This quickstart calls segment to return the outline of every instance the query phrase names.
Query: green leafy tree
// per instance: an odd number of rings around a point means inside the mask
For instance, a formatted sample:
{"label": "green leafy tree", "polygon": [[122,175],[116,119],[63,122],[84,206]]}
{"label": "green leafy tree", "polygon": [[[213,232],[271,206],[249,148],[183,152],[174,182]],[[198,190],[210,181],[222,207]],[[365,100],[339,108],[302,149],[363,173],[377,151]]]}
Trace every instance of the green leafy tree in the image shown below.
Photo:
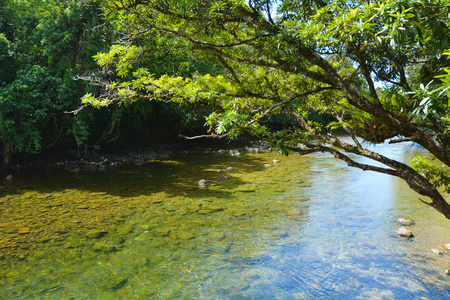
{"label": "green leafy tree", "polygon": [[[12,152],[23,152],[34,153],[55,145],[81,146],[87,144],[91,135],[93,140],[102,135],[98,132],[107,128],[112,118],[108,111],[98,111],[93,108],[87,109],[78,114],[67,114],[80,108],[79,98],[92,88],[75,78],[80,74],[99,72],[98,67],[92,57],[107,46],[114,35],[111,29],[104,24],[100,1],[50,1],[38,0],[16,1],[1,0],[0,9],[0,133],[4,150],[3,158],[5,163],[10,161]],[[110,118],[106,121],[92,123],[91,119],[102,119],[106,115]]]}
{"label": "green leafy tree", "polygon": [[[450,48],[448,11],[450,7],[448,0],[430,2],[425,0],[408,1],[404,0],[362,1],[328,0],[287,0],[281,1],[259,0],[186,0],[182,1],[158,0],[105,1],[105,10],[115,24],[121,27],[124,39],[107,53],[97,55],[97,61],[103,67],[113,67],[123,79],[107,83],[104,88],[109,93],[101,95],[86,95],[82,101],[97,107],[109,105],[114,102],[129,103],[144,99],[189,103],[212,108],[212,113],[205,119],[210,133],[201,136],[221,138],[234,137],[247,132],[264,139],[284,152],[295,151],[300,153],[327,152],[344,161],[350,166],[400,177],[414,190],[431,200],[424,201],[450,219],[450,207],[437,188],[449,179],[446,173],[420,161],[412,167],[365,148],[359,138],[377,143],[390,139],[390,143],[412,141],[421,145],[446,165],[450,166],[449,110],[447,94],[435,90],[446,89],[434,76],[445,75],[441,78],[447,83],[449,59],[442,53]],[[194,75],[190,77],[158,76],[139,64],[148,58],[145,47],[146,41],[153,41],[157,37],[172,41],[167,45],[179,53],[196,53],[203,58],[214,58],[227,71],[222,74]],[[285,115],[296,123],[295,127],[273,130],[264,122],[276,115]],[[334,116],[334,121],[327,126],[314,120],[312,115],[325,115]],[[353,141],[348,143],[332,133],[338,129],[345,130]],[[358,162],[354,155],[368,158],[382,165]],[[382,90],[376,88],[376,82],[385,86]],[[426,176],[425,171],[433,172],[434,176]]]}

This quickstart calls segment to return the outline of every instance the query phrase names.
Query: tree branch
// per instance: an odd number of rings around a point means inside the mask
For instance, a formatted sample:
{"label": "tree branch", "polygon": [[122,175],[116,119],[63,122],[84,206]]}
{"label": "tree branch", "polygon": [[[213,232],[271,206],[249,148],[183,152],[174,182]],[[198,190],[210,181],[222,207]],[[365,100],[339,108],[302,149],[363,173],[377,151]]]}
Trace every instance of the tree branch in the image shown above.
{"label": "tree branch", "polygon": [[188,137],[189,136],[181,135],[180,133],[179,137],[180,137],[187,140],[191,140],[203,138],[213,138],[220,139],[225,138],[229,136],[228,132],[227,134],[223,134],[219,135],[214,134],[200,135]]}

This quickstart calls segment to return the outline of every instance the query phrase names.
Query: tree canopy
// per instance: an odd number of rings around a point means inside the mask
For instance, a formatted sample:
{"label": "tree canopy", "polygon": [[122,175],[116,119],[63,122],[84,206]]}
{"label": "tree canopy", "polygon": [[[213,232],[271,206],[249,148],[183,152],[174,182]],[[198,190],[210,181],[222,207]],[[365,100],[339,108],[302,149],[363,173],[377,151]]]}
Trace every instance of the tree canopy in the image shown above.
{"label": "tree canopy", "polygon": [[[400,177],[414,190],[431,200],[421,200],[450,218],[450,207],[438,189],[444,185],[448,191],[449,182],[446,170],[433,165],[424,158],[416,158],[412,167],[367,149],[361,139],[375,143],[387,141],[391,143],[414,142],[421,145],[444,164],[450,166],[449,64],[447,51],[450,47],[449,30],[450,1],[404,0],[359,1],[332,0],[288,0],[282,1],[260,0],[185,0],[181,1],[159,0],[111,0],[104,3],[105,12],[121,33],[121,39],[107,52],[96,55],[97,62],[104,68],[113,71],[119,76],[117,80],[103,82],[102,92],[86,94],[83,103],[99,107],[118,103],[127,104],[146,99],[168,102],[188,103],[211,108],[211,113],[206,118],[207,134],[186,138],[211,137],[219,138],[228,137],[233,138],[243,133],[249,133],[269,142],[285,153],[295,151],[300,153],[327,152],[344,161],[350,166]],[[153,71],[146,66],[151,65],[154,45],[175,55],[194,55],[197,60],[214,60],[223,67],[207,74],[195,72],[178,76]],[[294,126],[275,129],[267,125],[276,116],[288,117]],[[352,138],[352,142],[346,142],[334,133],[343,130]],[[316,115],[332,116],[332,122],[324,123],[317,120]],[[375,164],[360,163],[357,156],[370,158]]]}

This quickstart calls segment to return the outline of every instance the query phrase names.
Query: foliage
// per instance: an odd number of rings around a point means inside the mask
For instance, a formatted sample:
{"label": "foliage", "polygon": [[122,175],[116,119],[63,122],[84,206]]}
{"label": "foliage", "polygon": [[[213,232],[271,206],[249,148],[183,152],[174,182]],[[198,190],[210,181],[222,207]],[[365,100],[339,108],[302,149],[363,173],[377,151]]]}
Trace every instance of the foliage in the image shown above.
{"label": "foliage", "polygon": [[0,98],[1,113],[0,114],[0,121],[3,137],[11,142],[11,146],[20,151],[35,152],[41,150],[41,130],[45,129],[49,122],[53,122],[52,117],[53,112],[61,109],[64,104],[61,100],[67,92],[60,79],[50,75],[47,70],[39,66],[34,66],[32,69],[19,71],[15,80],[1,91]]}
{"label": "foliage", "polygon": [[415,156],[412,162],[412,167],[418,172],[422,175],[434,185],[437,187],[443,187],[446,193],[450,193],[450,172],[442,167],[438,167],[434,165],[423,157]]}

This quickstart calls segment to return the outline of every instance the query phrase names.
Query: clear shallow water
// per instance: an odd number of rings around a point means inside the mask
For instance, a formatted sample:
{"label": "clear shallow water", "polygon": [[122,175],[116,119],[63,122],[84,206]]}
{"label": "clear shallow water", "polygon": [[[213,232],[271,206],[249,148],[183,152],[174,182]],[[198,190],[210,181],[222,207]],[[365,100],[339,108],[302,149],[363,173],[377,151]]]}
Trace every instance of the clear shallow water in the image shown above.
{"label": "clear shallow water", "polygon": [[[418,195],[409,190],[405,184],[396,178],[348,168],[343,163],[325,155],[279,157],[274,153],[249,154],[242,149],[240,157],[200,149],[196,152],[174,154],[171,158],[138,166],[121,167],[103,173],[67,174],[19,174],[10,182],[0,182],[7,188],[0,193],[0,299],[418,299],[442,299],[450,295],[449,277],[445,275],[445,269],[450,266],[450,255],[434,255],[430,249],[450,242],[450,222],[417,200]],[[387,155],[408,161],[421,151],[414,147],[380,145],[376,149]],[[392,233],[401,226],[396,221],[400,216],[416,219],[416,225],[410,227],[416,238],[409,240],[398,238]],[[201,189],[195,183],[204,178],[211,185]],[[28,228],[30,232],[17,234],[22,228]]]}

